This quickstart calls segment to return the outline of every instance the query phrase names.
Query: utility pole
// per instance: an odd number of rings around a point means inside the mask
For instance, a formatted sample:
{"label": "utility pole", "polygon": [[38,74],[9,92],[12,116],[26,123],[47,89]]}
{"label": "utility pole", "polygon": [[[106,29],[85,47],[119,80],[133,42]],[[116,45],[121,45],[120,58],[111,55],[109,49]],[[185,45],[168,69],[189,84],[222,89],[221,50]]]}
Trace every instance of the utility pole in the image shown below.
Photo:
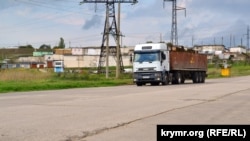
{"label": "utility pole", "polygon": [[[118,30],[117,28],[118,32],[117,40],[117,44],[116,51],[117,49],[116,58],[120,58],[121,54],[120,53],[120,39],[121,35],[120,28],[120,16],[121,8],[121,4],[119,1],[118,6]],[[116,62],[117,66],[116,67],[116,78],[119,78],[120,74],[121,63],[119,61],[121,60],[117,59]]]}
{"label": "utility pole", "polygon": [[232,46],[232,34],[230,34],[230,49]]}
{"label": "utility pole", "polygon": [[249,48],[249,42],[250,36],[249,38],[250,34],[249,36],[250,32],[249,26],[248,25],[247,32],[247,50],[250,51]]}
{"label": "utility pole", "polygon": [[[109,14],[108,10],[106,10],[106,21],[105,25],[106,23],[104,30],[104,34],[106,37],[106,78],[109,78]],[[106,5],[107,7],[105,8],[108,9],[108,4]],[[104,46],[104,41],[103,44],[102,46]]]}
{"label": "utility pole", "polygon": [[172,21],[171,36],[171,42],[173,45],[177,45],[178,47],[178,37],[177,22],[177,10],[185,10],[185,17],[186,15],[186,8],[180,7],[177,6],[177,0],[163,0],[163,2],[170,1],[172,2]]}
{"label": "utility pole", "polygon": [[194,47],[194,35],[192,35],[192,47]]}
{"label": "utility pole", "polygon": [[162,43],[163,42],[162,37],[162,33],[160,33],[160,43]]}
{"label": "utility pole", "polygon": [[233,34],[233,46],[235,47],[236,46],[235,37]]}
{"label": "utility pole", "polygon": [[[117,72],[119,71],[118,75],[117,73],[116,76],[118,79],[120,72],[124,70],[123,64],[122,57],[120,54],[120,42],[117,40],[121,39],[118,37],[121,36],[120,33],[120,28],[119,30],[116,23],[115,12],[115,3],[129,3],[134,4],[138,2],[137,0],[84,0],[79,4],[89,3],[93,3],[97,4],[98,3],[102,3],[106,4],[106,17],[102,41],[100,57],[99,56],[98,73],[101,73],[103,68],[103,63],[104,65],[105,60],[108,61],[109,61],[108,57],[110,52],[116,60],[117,66]],[[112,35],[115,41],[116,45],[116,47],[109,47],[109,37],[110,33]],[[107,62],[106,63],[106,77],[108,77],[107,72],[109,63]],[[106,41],[106,50],[104,45],[105,44]]]}

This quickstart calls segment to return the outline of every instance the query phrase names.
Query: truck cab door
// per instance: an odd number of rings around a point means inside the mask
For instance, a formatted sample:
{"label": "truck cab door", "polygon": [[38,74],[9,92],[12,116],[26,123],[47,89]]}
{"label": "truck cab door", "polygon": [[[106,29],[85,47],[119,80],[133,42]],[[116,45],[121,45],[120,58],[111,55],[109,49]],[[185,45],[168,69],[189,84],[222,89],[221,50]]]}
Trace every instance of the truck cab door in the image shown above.
{"label": "truck cab door", "polygon": [[162,69],[166,69],[164,70],[169,71],[169,51],[163,51],[165,52],[161,52],[161,63]]}

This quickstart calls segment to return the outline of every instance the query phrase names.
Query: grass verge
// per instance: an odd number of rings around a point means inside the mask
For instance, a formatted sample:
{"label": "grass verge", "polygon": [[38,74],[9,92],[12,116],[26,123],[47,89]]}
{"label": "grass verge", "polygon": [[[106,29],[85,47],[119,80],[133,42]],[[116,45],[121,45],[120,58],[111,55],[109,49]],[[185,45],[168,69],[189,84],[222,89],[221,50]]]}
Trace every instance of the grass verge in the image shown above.
{"label": "grass verge", "polygon": [[78,88],[101,87],[103,87],[125,85],[133,84],[132,79],[131,80],[132,76],[131,74],[123,74],[121,75],[121,79],[116,79],[114,78],[114,74],[111,74],[110,78],[108,79],[107,80],[104,74],[93,74],[87,73],[82,71],[81,73],[66,73],[56,74],[51,71],[44,72],[38,71],[40,70],[24,69],[13,69],[11,70],[5,70],[0,72],[0,93],[15,92],[29,91],[50,90],[63,89]]}
{"label": "grass verge", "polygon": [[[115,74],[111,73],[109,79],[106,79],[105,74],[95,74],[89,73],[89,70],[82,70],[76,73],[72,73],[67,72],[59,74],[55,74],[52,70],[45,71],[41,71],[34,69],[10,69],[8,70],[0,70],[0,93],[16,92],[29,91],[52,90],[61,89],[80,88],[99,87],[104,87],[124,85],[128,85],[133,84],[132,74],[122,74],[120,79],[115,79]],[[236,63],[238,64],[233,64],[230,70],[230,77],[250,75],[250,65],[245,65],[241,63]],[[221,69],[213,65],[209,65],[207,75],[208,73],[208,78],[221,78]]]}
{"label": "grass verge", "polygon": [[[230,69],[230,74],[229,78],[230,77],[245,76],[250,75],[250,65],[246,65],[243,63],[236,63],[232,65]],[[207,75],[208,73],[208,78],[223,78],[223,76],[221,76],[221,69],[220,67],[216,67],[213,65],[209,65],[208,68]]]}

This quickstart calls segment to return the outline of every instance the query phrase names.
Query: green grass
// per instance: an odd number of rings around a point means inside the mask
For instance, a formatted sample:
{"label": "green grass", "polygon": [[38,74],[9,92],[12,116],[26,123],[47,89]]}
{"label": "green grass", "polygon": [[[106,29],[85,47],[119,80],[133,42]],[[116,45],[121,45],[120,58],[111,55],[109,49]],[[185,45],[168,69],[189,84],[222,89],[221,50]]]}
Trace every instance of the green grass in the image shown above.
{"label": "green grass", "polygon": [[98,81],[94,81],[74,80],[76,81],[70,80],[56,80],[58,81],[52,80],[54,81],[46,80],[42,80],[40,81],[14,81],[0,82],[0,91],[1,93],[8,92],[13,92],[30,91],[49,90],[61,89],[78,88],[97,87],[115,86],[128,84],[130,83],[129,80],[112,80]]}
{"label": "green grass", "polygon": [[[8,70],[0,70],[0,93],[16,92],[29,91],[54,90],[59,89],[82,88],[97,87],[106,87],[111,86],[128,85],[133,84],[132,74],[121,74],[120,80],[115,78],[115,74],[111,73],[109,78],[107,80],[104,74],[93,74],[88,72],[92,69],[83,69],[78,73],[67,73],[69,72],[58,74],[54,73],[53,70],[49,70],[46,72],[35,69],[10,69]],[[230,73],[231,71],[230,77],[250,75],[250,65],[246,65],[243,63],[236,63],[231,66]],[[221,73],[221,69],[213,65],[209,65],[207,75],[208,73],[208,78],[222,78]],[[113,72],[115,68],[109,69]]]}
{"label": "green grass", "polygon": [[[250,75],[250,65],[245,65],[244,63],[240,62],[238,63],[236,63],[232,64],[231,68],[230,69],[230,75],[229,77],[243,76]],[[216,67],[213,65],[209,65],[208,68],[207,75],[208,73],[208,78],[221,78],[224,76],[221,76],[221,69],[220,67]]]}
{"label": "green grass", "polygon": [[106,79],[105,75],[103,74],[93,74],[83,71],[80,73],[65,73],[57,74],[52,71],[44,72],[34,69],[12,69],[10,70],[4,70],[0,71],[0,93],[14,92],[29,91],[52,90],[61,89],[78,88],[101,87],[113,86],[133,84],[132,79],[131,80],[132,76],[131,74],[122,74],[120,79],[115,79],[114,74],[110,74],[110,78]]}

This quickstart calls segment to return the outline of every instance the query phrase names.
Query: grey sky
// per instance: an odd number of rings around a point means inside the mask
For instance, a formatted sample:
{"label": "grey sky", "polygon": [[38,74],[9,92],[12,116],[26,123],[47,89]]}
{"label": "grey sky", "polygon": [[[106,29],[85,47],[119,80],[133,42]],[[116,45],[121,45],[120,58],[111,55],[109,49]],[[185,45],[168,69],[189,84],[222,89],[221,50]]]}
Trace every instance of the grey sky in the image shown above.
{"label": "grey sky", "polygon": [[[87,4],[79,5],[80,0],[73,1],[71,0],[0,0],[0,47],[10,47],[28,44],[38,47],[43,44],[49,44],[53,46],[58,44],[60,37],[63,37],[67,46],[75,47],[92,46],[101,46],[102,34],[104,28],[105,14],[105,6],[99,3],[95,11],[95,4]],[[231,40],[231,45],[239,45],[241,44],[246,45],[246,39],[247,27],[250,23],[250,19],[248,17],[250,12],[249,8],[250,4],[250,0],[211,0],[207,1],[201,0],[177,0],[177,5],[187,8],[187,16],[184,15],[184,11],[178,11],[178,26],[179,44],[187,46],[192,46],[192,44],[225,44],[228,48],[230,45],[230,36],[234,41]],[[163,0],[140,0],[136,5],[122,4],[121,26],[121,30],[125,37],[123,37],[123,45],[129,46],[133,46],[138,43],[144,43],[147,41],[159,42],[161,36],[164,41],[169,42],[170,38],[171,24],[171,10],[172,6],[171,2],[166,2],[163,9]]]}

